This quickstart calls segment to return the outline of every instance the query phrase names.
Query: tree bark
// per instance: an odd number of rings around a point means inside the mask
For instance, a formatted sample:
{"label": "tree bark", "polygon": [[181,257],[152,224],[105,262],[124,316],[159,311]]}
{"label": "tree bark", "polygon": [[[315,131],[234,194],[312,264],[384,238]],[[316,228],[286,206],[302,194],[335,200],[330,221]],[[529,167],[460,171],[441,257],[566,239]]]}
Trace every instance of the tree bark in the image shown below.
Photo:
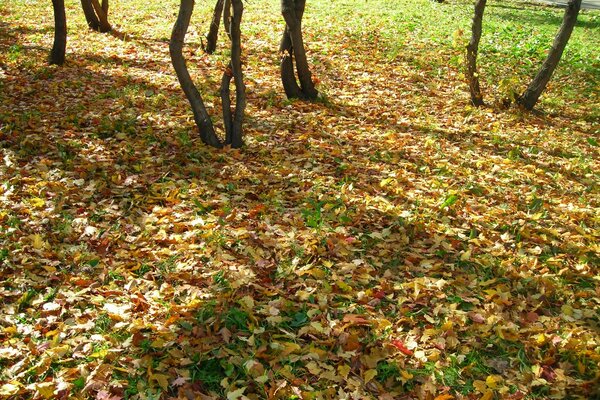
{"label": "tree bark", "polygon": [[231,0],[225,0],[224,4],[223,17],[223,23],[224,29],[230,40],[231,40],[230,26],[231,16]]}
{"label": "tree bark", "polygon": [[101,7],[104,12],[106,16],[108,16],[109,2],[109,0],[102,0]]}
{"label": "tree bark", "polygon": [[243,11],[243,5],[242,0],[231,0],[233,12],[232,14],[230,31],[231,35],[231,65],[236,91],[236,99],[235,112],[232,127],[232,137],[231,146],[234,148],[239,148],[243,146],[243,130],[242,130],[244,114],[246,103],[245,84],[244,86],[241,58],[241,22]]}
{"label": "tree bark", "polygon": [[467,73],[467,78],[470,91],[471,101],[474,106],[481,106],[485,105],[481,91],[477,68],[477,58],[480,40],[482,32],[482,22],[486,4],[486,0],[476,0],[474,15],[472,25],[472,33],[470,41],[467,47],[466,61]]}
{"label": "tree bark", "polygon": [[98,0],[91,0],[92,5],[95,12],[99,21],[99,28],[100,32],[107,32],[111,31],[112,27],[108,21],[107,13],[104,11],[103,6],[104,4],[106,7],[106,11],[108,11],[108,2],[105,3],[103,0],[103,5],[100,4]]}
{"label": "tree bark", "polygon": [[[318,91],[316,90],[312,81],[311,73],[309,68],[303,41],[301,22],[305,8],[306,0],[281,0],[282,14],[286,23],[286,26],[280,47],[282,51],[282,60],[281,70],[282,82],[286,91],[286,95],[306,99],[316,99],[318,95]],[[290,71],[290,61],[293,69],[294,60],[296,65],[296,70],[300,89],[300,93],[296,93],[296,89],[291,82]]]}
{"label": "tree bark", "polygon": [[[221,83],[221,93],[223,108],[223,116],[226,135],[226,143],[231,145],[232,148],[239,148],[243,146],[243,125],[244,111],[246,106],[245,87],[243,80],[243,75],[241,61],[241,31],[240,27],[243,10],[242,0],[232,0],[231,4],[233,10],[230,27],[231,39],[231,60],[228,67],[224,73]],[[235,107],[235,111],[233,114],[231,110],[230,90],[229,88],[232,77],[234,79],[236,95]]]}
{"label": "tree bark", "polygon": [[100,27],[100,23],[92,5],[91,0],[81,0],[82,8],[89,28],[93,30],[98,31]]}
{"label": "tree bark", "polygon": [[173,29],[169,47],[172,63],[183,91],[191,106],[193,113],[195,122],[199,129],[201,139],[205,144],[219,148],[223,146],[216,134],[211,120],[206,109],[201,96],[190,76],[182,53],[183,45],[190,21],[194,6],[194,0],[181,0],[178,17]]}
{"label": "tree bark", "polygon": [[213,14],[212,20],[210,26],[209,31],[206,38],[207,42],[204,48],[205,52],[209,54],[213,54],[216,49],[219,28],[221,21],[221,17],[223,12],[224,0],[217,0]]}
{"label": "tree bark", "polygon": [[561,58],[564,50],[575,26],[580,9],[582,0],[569,0],[564,16],[562,24],[554,40],[552,47],[549,52],[547,57],[539,71],[523,94],[516,101],[527,110],[532,110],[536,104],[541,94],[545,89]]}
{"label": "tree bark", "polygon": [[66,46],[67,33],[66,16],[64,0],[52,0],[55,24],[54,40],[53,47],[50,54],[49,60],[50,64],[63,65],[65,60]]}
{"label": "tree bark", "polygon": [[281,60],[280,67],[280,74],[285,93],[288,98],[305,98],[300,87],[297,82],[294,70],[293,49],[288,27],[286,24],[282,37],[280,45]]}

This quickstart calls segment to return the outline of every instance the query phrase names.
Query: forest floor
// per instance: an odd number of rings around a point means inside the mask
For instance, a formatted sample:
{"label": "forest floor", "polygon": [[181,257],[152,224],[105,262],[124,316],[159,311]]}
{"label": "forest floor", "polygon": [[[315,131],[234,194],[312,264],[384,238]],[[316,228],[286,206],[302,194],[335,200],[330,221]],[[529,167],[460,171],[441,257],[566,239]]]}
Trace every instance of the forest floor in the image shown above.
{"label": "forest floor", "polygon": [[[600,207],[599,183],[600,101],[600,12],[583,12],[557,72],[533,114],[502,105],[522,91],[543,60],[562,19],[562,10],[507,1],[488,5],[480,59],[482,83],[489,107],[471,108],[461,70],[473,6],[468,1],[309,0],[304,23],[309,60],[322,97],[315,103],[286,100],[278,78],[278,41],[283,27],[276,0],[247,1],[243,27],[248,106],[243,150],[217,150],[201,145],[189,108],[170,65],[168,40],[177,9],[176,1],[115,0],[111,4],[112,35],[88,31],[78,1],[67,0],[69,34],[66,66],[46,65],[53,34],[51,1],[0,0],[0,398],[191,399],[497,399],[600,398]],[[218,127],[220,111],[218,83],[227,59],[223,35],[216,55],[206,56],[199,47],[209,23],[210,2],[198,2],[184,54]]]}

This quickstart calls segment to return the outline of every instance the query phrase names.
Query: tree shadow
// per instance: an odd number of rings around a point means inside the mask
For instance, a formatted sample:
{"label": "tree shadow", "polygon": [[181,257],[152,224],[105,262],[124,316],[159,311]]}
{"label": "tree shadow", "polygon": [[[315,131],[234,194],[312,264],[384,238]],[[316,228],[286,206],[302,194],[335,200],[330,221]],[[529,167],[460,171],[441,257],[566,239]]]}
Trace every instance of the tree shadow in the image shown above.
{"label": "tree shadow", "polygon": [[[542,5],[536,4],[536,6],[540,6],[534,15],[528,14],[525,16],[521,8],[506,4],[497,3],[493,3],[488,5],[493,11],[494,15],[506,20],[525,25],[534,25],[538,26],[545,25],[560,26],[563,20],[563,12],[552,7],[545,7]],[[591,29],[596,29],[600,28],[600,22],[596,19],[587,19],[579,18],[575,26]],[[580,13],[585,14],[584,9]]]}

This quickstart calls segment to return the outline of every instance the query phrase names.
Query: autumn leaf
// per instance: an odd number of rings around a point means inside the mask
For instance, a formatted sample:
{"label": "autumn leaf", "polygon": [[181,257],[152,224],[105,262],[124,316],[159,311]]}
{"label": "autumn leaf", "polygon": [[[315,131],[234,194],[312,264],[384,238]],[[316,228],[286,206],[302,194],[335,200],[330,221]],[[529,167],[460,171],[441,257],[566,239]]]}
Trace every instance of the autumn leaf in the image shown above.
{"label": "autumn leaf", "polygon": [[413,355],[413,351],[407,348],[404,343],[401,340],[395,339],[391,341],[391,344],[401,352],[406,355],[408,356],[412,356]]}

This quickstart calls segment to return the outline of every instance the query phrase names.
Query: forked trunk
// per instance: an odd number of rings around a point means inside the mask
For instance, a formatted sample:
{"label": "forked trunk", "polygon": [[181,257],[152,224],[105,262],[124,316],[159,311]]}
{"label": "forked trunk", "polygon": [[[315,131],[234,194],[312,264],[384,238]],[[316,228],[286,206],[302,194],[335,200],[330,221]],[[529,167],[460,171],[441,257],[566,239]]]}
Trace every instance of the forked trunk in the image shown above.
{"label": "forked trunk", "polygon": [[212,20],[210,26],[209,31],[206,38],[207,42],[204,48],[205,52],[209,54],[213,54],[216,49],[219,28],[221,21],[221,17],[223,12],[224,0],[217,0],[213,14]]}
{"label": "forked trunk", "polygon": [[66,17],[64,0],[52,0],[55,24],[54,40],[53,47],[50,54],[49,60],[50,64],[63,65],[65,59],[67,32]]}
{"label": "forked trunk", "polygon": [[[286,28],[281,43],[280,48],[282,52],[281,71],[282,82],[285,90],[288,97],[299,97],[305,99],[317,99],[318,93],[313,84],[304,46],[302,32],[302,19],[305,7],[306,0],[282,0],[282,14],[286,23]],[[296,68],[297,75],[300,91],[299,93],[291,81],[290,66],[292,67],[292,75],[294,61]]]}
{"label": "forked trunk", "polygon": [[575,26],[580,9],[582,0],[570,0],[567,6],[564,16],[562,24],[555,38],[552,46],[545,61],[537,74],[523,94],[517,100],[518,103],[528,110],[532,110],[537,102],[541,94],[545,89],[562,56],[564,50]]}
{"label": "forked trunk", "polygon": [[188,71],[182,51],[185,38],[189,25],[194,6],[194,0],[181,0],[178,17],[173,29],[169,47],[172,63],[183,91],[191,106],[193,113],[195,122],[199,129],[201,139],[204,143],[214,147],[223,147],[214,130],[212,122],[203,102],[201,95],[195,86]]}
{"label": "forked trunk", "polygon": [[100,28],[100,23],[92,5],[91,0],[81,0],[82,8],[89,28],[98,31]]}
{"label": "forked trunk", "polygon": [[99,28],[100,32],[109,32],[112,28],[108,21],[107,13],[108,9],[108,1],[103,0],[102,6],[98,0],[91,0],[92,5],[96,15],[99,21]]}
{"label": "forked trunk", "polygon": [[231,40],[230,26],[231,18],[231,0],[225,0],[224,4],[223,17],[223,23],[224,29],[226,32],[230,40]]}
{"label": "forked trunk", "polygon": [[472,24],[472,33],[470,41],[467,46],[466,63],[466,72],[470,91],[471,101],[474,106],[483,106],[484,104],[483,96],[481,92],[477,68],[477,58],[482,29],[482,20],[486,4],[486,0],[477,0]]}

